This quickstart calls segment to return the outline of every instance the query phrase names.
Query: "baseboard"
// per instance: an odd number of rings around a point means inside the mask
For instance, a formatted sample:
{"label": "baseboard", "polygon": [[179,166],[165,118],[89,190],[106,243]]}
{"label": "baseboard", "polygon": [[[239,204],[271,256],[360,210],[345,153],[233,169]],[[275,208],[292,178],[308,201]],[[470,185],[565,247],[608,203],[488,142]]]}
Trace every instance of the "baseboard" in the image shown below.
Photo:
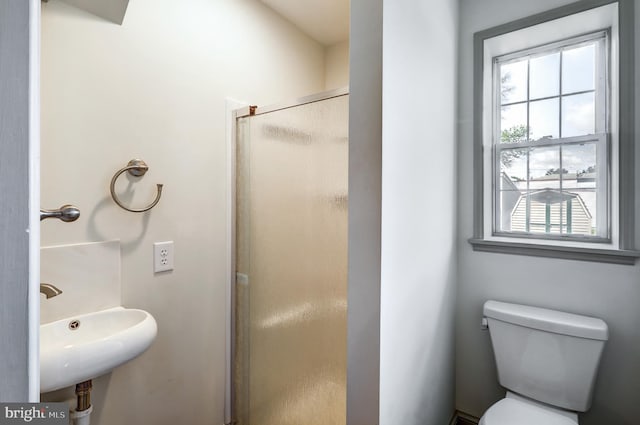
{"label": "baseboard", "polygon": [[457,415],[455,411],[449,423],[449,425],[456,425],[457,421]]}
{"label": "baseboard", "polygon": [[464,412],[456,411],[454,416],[451,422],[451,425],[478,425],[479,421],[479,418],[473,416],[465,413]]}

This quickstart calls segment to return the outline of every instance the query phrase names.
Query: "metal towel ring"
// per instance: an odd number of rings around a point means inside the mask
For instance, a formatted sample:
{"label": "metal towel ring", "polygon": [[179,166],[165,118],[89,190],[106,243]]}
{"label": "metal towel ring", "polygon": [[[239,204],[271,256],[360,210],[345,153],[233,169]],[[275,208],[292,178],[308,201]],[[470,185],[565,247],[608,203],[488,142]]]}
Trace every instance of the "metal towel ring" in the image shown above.
{"label": "metal towel ring", "polygon": [[138,213],[145,212],[153,208],[160,200],[162,192],[163,184],[157,184],[157,194],[155,200],[147,207],[139,209],[135,209],[129,208],[122,204],[115,192],[115,184],[118,177],[127,170],[131,176],[142,177],[147,172],[149,168],[143,160],[139,159],[133,159],[128,162],[127,166],[116,172],[111,181],[110,188],[111,195],[115,203],[122,208],[128,211]]}

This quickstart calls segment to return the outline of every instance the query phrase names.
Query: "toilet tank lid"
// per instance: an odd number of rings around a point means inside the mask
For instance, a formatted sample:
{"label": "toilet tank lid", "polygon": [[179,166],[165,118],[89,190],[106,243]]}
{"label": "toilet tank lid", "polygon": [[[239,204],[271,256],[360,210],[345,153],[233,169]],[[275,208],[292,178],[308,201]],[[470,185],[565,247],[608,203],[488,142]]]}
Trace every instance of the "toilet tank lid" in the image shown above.
{"label": "toilet tank lid", "polygon": [[484,316],[505,322],[543,331],[589,339],[602,340],[608,340],[608,328],[606,323],[601,319],[569,313],[536,307],[490,300],[485,302],[483,312]]}

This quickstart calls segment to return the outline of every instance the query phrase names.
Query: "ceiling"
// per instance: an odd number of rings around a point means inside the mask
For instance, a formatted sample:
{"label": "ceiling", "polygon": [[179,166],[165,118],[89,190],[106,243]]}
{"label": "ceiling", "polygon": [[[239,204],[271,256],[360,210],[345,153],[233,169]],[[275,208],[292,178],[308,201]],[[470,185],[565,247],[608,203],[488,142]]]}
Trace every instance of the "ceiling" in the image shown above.
{"label": "ceiling", "polygon": [[329,46],[349,39],[349,0],[260,0],[265,4],[274,10],[279,14],[294,24],[305,33],[325,46]]}

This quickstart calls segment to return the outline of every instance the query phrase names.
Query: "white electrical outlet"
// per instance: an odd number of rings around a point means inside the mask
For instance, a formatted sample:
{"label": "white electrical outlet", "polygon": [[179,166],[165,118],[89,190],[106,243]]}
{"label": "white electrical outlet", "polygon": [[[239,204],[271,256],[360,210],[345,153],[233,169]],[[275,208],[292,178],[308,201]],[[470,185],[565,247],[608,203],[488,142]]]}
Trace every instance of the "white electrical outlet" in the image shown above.
{"label": "white electrical outlet", "polygon": [[169,271],[174,269],[174,241],[167,241],[165,242],[158,242],[154,243],[154,272],[158,272]]}

